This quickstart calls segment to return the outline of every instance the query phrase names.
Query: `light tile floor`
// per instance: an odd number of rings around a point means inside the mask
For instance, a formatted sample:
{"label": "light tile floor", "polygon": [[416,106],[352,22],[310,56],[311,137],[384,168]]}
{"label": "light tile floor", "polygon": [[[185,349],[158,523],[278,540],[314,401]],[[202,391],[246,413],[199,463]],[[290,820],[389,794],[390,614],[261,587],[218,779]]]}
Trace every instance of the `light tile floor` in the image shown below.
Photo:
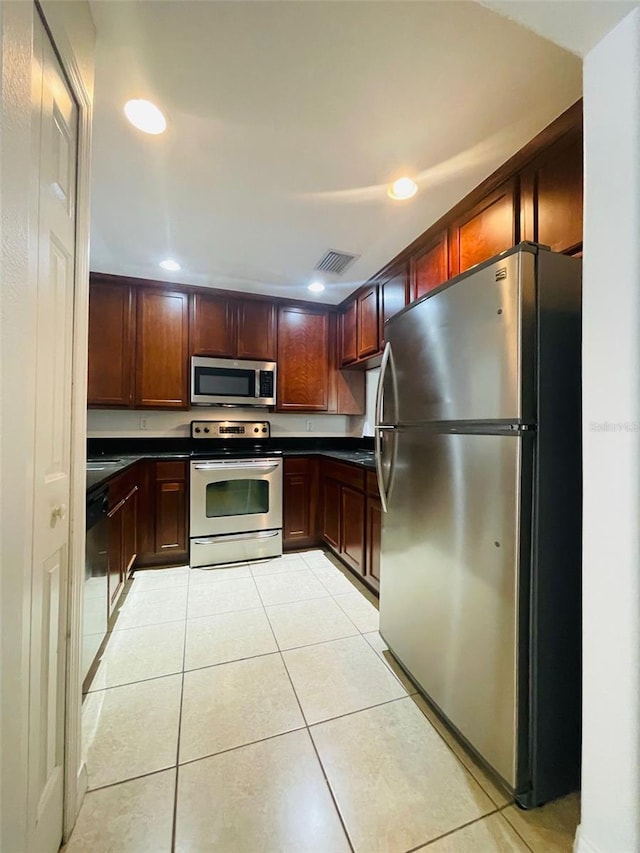
{"label": "light tile floor", "polygon": [[571,849],[580,809],[577,795],[527,813],[516,808],[442,725],[392,658],[379,632],[375,599],[321,551],[309,551],[255,564],[209,570],[171,569],[140,572],[133,578],[83,708],[83,733],[89,788],[66,853],[209,853],[406,853],[423,849],[435,853],[562,853]]}

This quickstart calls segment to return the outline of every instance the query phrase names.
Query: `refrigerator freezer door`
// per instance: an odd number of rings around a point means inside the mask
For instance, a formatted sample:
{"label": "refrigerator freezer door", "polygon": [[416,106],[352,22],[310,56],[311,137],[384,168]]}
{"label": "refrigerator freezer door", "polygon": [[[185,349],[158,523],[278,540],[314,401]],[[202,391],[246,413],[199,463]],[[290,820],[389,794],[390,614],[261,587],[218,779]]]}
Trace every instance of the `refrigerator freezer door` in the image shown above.
{"label": "refrigerator freezer door", "polygon": [[[534,282],[535,256],[528,252],[518,252],[511,255],[454,283],[413,306],[388,323],[384,332],[393,354],[393,374],[397,395],[397,410],[392,413],[398,423],[421,423],[439,421],[533,421]],[[522,377],[531,378],[523,383]]]}
{"label": "refrigerator freezer door", "polygon": [[512,435],[443,434],[421,428],[397,428],[394,487],[383,523],[381,561],[380,630],[391,650],[445,716],[510,786],[517,787],[517,679],[520,480],[524,436]]}

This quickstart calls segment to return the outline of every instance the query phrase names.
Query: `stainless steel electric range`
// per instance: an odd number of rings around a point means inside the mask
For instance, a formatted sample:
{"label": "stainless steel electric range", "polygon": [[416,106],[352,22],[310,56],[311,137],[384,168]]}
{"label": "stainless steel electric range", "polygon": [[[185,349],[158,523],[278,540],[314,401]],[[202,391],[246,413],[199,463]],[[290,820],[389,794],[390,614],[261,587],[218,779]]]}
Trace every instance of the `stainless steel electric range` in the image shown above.
{"label": "stainless steel electric range", "polygon": [[283,491],[282,456],[276,452],[268,452],[265,445],[270,437],[270,424],[265,421],[192,421],[191,436],[194,441],[191,464],[190,509],[190,566],[203,567],[277,556],[282,555],[282,497]]}

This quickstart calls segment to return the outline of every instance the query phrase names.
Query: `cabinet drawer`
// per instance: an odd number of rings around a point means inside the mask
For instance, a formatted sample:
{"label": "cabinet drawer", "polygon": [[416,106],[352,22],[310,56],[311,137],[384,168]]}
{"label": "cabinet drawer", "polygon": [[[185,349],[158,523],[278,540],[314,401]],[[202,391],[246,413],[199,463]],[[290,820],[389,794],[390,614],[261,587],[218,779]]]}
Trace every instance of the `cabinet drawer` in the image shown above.
{"label": "cabinet drawer", "polygon": [[284,459],[284,474],[307,474],[310,470],[311,460],[306,457],[288,457]]}
{"label": "cabinet drawer", "polygon": [[365,469],[354,466],[330,460],[324,460],[324,476],[332,478],[343,484],[350,486],[356,490],[364,491],[365,483]]}
{"label": "cabinet drawer", "polygon": [[158,461],[156,464],[156,481],[177,481],[186,479],[186,462],[182,461]]}
{"label": "cabinet drawer", "polygon": [[366,470],[366,490],[368,495],[379,496],[379,491],[377,477],[376,472],[371,470]]}

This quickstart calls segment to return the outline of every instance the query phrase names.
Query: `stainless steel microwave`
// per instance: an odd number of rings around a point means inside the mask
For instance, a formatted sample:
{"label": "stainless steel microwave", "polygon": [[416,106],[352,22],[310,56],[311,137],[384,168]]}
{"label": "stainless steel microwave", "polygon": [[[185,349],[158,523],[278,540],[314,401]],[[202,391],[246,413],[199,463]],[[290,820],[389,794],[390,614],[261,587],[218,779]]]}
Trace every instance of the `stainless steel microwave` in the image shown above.
{"label": "stainless steel microwave", "polygon": [[276,362],[267,362],[245,361],[226,358],[213,358],[195,356],[191,357],[191,404],[195,406],[276,406]]}

